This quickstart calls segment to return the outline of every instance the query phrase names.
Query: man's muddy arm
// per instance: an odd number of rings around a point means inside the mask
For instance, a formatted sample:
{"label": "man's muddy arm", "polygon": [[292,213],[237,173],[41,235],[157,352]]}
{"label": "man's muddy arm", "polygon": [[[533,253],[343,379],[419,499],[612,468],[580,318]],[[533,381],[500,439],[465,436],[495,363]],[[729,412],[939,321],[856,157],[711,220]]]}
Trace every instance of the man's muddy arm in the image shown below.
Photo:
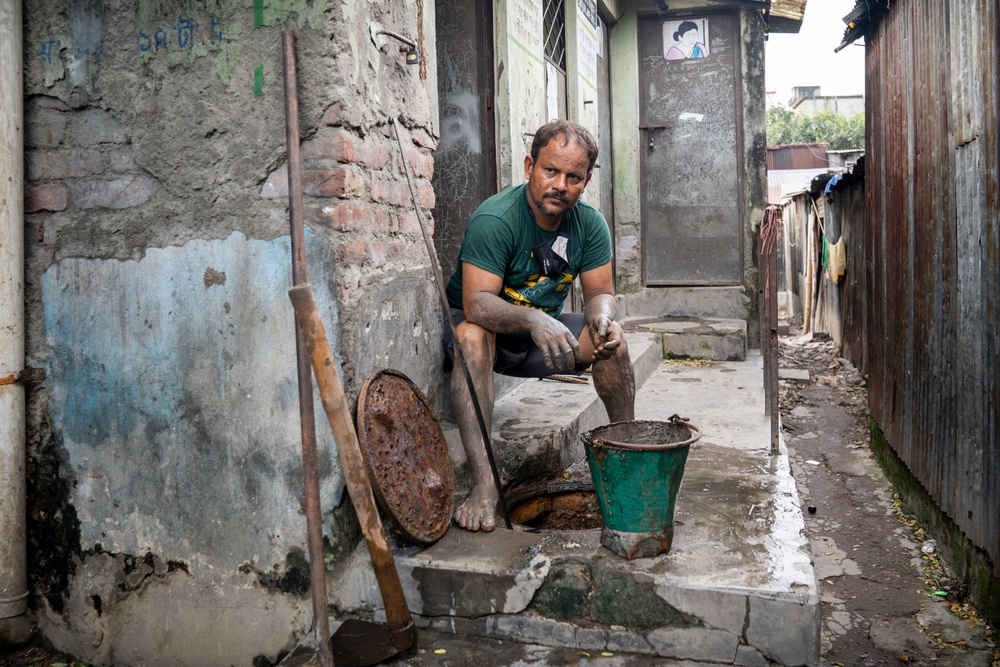
{"label": "man's muddy arm", "polygon": [[529,332],[535,344],[540,348],[547,368],[558,370],[569,370],[575,366],[581,356],[579,344],[568,328],[556,319],[541,311],[509,303],[499,296],[502,286],[502,278],[466,262],[463,266],[463,308],[467,320],[495,333],[518,333]]}
{"label": "man's muddy arm", "polygon": [[595,269],[580,274],[585,303],[584,315],[598,358],[607,358],[612,356],[621,343],[623,334],[620,326],[614,321],[617,314],[617,301],[615,296],[610,262]]}

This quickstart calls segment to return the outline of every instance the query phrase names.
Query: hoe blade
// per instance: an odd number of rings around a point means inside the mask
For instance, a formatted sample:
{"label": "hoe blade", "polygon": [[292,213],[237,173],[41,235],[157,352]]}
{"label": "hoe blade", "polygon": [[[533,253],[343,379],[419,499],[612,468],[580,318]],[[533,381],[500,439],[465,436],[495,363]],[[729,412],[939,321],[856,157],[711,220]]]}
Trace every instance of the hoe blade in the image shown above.
{"label": "hoe blade", "polygon": [[387,627],[380,624],[354,619],[349,619],[344,621],[331,637],[332,651],[336,667],[366,667],[378,664],[400,653],[399,649],[394,646]]}

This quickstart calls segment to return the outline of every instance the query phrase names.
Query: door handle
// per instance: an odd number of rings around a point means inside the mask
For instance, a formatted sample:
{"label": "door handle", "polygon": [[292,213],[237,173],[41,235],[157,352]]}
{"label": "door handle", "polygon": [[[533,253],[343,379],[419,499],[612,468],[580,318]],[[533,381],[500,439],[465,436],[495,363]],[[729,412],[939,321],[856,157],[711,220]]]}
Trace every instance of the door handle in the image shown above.
{"label": "door handle", "polygon": [[675,127],[671,125],[640,125],[637,127],[641,130],[645,130],[649,131],[648,136],[648,141],[647,146],[651,151],[654,147],[654,136],[656,131],[663,130],[671,130]]}

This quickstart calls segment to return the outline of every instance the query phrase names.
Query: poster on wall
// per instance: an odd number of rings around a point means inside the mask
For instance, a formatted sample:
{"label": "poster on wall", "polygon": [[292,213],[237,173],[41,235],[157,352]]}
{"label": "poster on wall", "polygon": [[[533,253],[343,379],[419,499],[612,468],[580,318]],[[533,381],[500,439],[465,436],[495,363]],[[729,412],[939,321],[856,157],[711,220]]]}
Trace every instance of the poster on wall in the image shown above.
{"label": "poster on wall", "polygon": [[580,12],[589,22],[593,28],[597,29],[599,25],[599,21],[596,0],[578,0],[578,8]]}
{"label": "poster on wall", "polygon": [[676,21],[667,21],[663,23],[664,53],[666,61],[674,61],[704,58],[709,57],[708,34],[708,18],[693,18]]}
{"label": "poster on wall", "polygon": [[555,66],[547,60],[545,61],[546,75],[546,118],[550,119],[563,117],[560,110],[559,79],[559,72]]}

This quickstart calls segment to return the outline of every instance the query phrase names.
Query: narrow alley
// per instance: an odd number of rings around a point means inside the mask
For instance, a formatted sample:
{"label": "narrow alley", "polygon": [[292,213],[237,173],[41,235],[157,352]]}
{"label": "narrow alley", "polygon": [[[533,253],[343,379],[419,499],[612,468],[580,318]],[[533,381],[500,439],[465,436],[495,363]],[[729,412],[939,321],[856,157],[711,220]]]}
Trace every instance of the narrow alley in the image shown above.
{"label": "narrow alley", "polygon": [[966,602],[966,592],[951,580],[932,540],[927,539],[878,466],[869,447],[868,416],[864,380],[850,363],[838,355],[836,345],[825,335],[797,337],[794,331],[780,342],[781,368],[808,371],[808,380],[782,380],[780,402],[785,437],[804,512],[822,598],[822,664],[833,666],[917,664],[936,664],[986,667],[1000,663],[995,637]]}

